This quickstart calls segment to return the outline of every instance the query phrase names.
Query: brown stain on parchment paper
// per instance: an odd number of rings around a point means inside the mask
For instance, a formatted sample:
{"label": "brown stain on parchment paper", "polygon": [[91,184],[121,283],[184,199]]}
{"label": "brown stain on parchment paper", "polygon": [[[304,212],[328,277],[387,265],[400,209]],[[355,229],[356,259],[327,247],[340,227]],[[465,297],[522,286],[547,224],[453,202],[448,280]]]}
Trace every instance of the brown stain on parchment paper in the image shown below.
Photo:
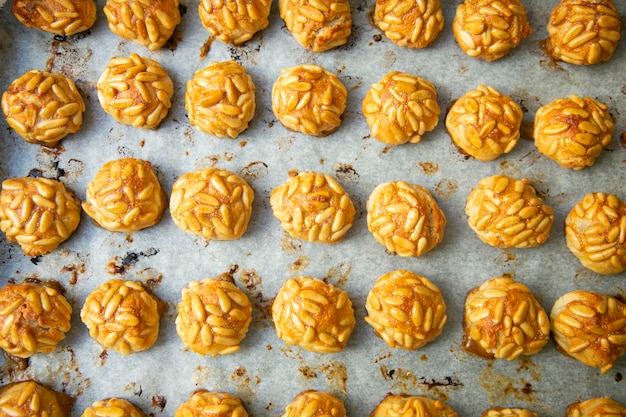
{"label": "brown stain on parchment paper", "polygon": [[255,306],[257,311],[261,314],[258,325],[266,327],[271,326],[271,309],[273,302],[273,298],[267,297],[263,294],[263,283],[260,274],[254,269],[239,269],[237,265],[233,265],[230,270],[233,271],[235,277],[244,287],[242,289],[248,296]]}
{"label": "brown stain on parchment paper", "polygon": [[452,196],[458,189],[458,184],[452,180],[446,179],[441,179],[435,186],[434,192],[440,197],[445,200],[449,200]]}
{"label": "brown stain on parchment paper", "polygon": [[306,256],[302,255],[297,258],[288,268],[288,272],[292,275],[305,269],[309,266],[310,262],[310,258]]}
{"label": "brown stain on parchment paper", "polygon": [[418,166],[421,168],[425,175],[433,175],[437,173],[439,169],[439,168],[438,164],[431,162],[418,162]]}
{"label": "brown stain on parchment paper", "polygon": [[302,246],[300,242],[292,237],[285,231],[281,236],[281,248],[284,252],[288,253],[296,251],[302,251]]}
{"label": "brown stain on parchment paper", "polygon": [[300,366],[298,370],[305,381],[317,379],[322,375],[324,375],[329,387],[329,390],[335,394],[347,395],[347,391],[348,373],[347,368],[344,363],[336,360],[325,363],[321,363],[312,365],[308,364]]}
{"label": "brown stain on parchment paper", "polygon": [[339,163],[333,164],[333,170],[337,179],[343,182],[357,183],[360,179],[360,175],[358,173],[351,164]]}
{"label": "brown stain on parchment paper", "polygon": [[390,383],[390,391],[400,393],[408,394],[414,392],[416,389],[423,393],[427,393],[428,395],[444,401],[448,399],[450,390],[458,390],[463,388],[464,384],[454,375],[444,377],[440,379],[431,378],[424,376],[418,376],[409,370],[401,368],[389,368],[384,364],[379,367],[382,376],[384,380]]}
{"label": "brown stain on parchment paper", "polygon": [[202,365],[198,365],[195,369],[192,375],[192,380],[195,386],[198,387],[206,386],[208,384],[210,376],[210,367]]}
{"label": "brown stain on parchment paper", "polygon": [[533,384],[522,377],[515,379],[507,375],[500,374],[492,369],[493,361],[481,372],[478,379],[480,384],[487,393],[491,404],[497,405],[513,401],[523,401],[529,403],[536,403],[537,400],[534,394]]}
{"label": "brown stain on parchment paper", "polygon": [[326,276],[322,279],[325,283],[334,285],[336,287],[340,288],[344,286],[348,281],[350,273],[352,268],[350,262],[342,262],[337,265],[330,268],[326,274]]}
{"label": "brown stain on parchment paper", "polygon": [[261,161],[255,161],[250,163],[240,170],[239,174],[247,181],[258,179],[262,179],[266,177],[268,173],[268,166],[265,162]]}
{"label": "brown stain on parchment paper", "polygon": [[237,396],[247,402],[253,402],[256,398],[256,388],[262,382],[259,376],[250,376],[246,368],[242,366],[238,366],[231,374],[230,379],[236,386]]}

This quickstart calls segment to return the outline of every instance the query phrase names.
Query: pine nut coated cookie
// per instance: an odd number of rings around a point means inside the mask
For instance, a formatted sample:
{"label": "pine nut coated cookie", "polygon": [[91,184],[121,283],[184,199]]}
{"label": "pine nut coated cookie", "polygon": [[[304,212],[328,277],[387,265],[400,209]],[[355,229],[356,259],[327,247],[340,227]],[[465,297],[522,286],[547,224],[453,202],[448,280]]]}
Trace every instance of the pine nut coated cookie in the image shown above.
{"label": "pine nut coated cookie", "polygon": [[531,34],[532,30],[527,20],[526,9],[523,2],[519,0],[466,0],[457,7],[452,26],[455,39],[462,50],[469,56],[483,59],[487,61],[493,61],[508,55],[520,42]]}
{"label": "pine nut coated cookie", "polygon": [[185,107],[189,115],[190,123],[203,132],[214,136],[235,138],[248,128],[250,122],[254,116],[256,107],[255,94],[255,86],[251,77],[242,66],[234,61],[227,61],[223,62],[214,62],[204,69],[196,71],[193,78],[188,82],[185,97]]}
{"label": "pine nut coated cookie", "polygon": [[611,142],[614,129],[614,124],[605,104],[589,97],[582,98],[576,95],[571,95],[567,98],[560,98],[538,109],[535,116],[534,135],[534,142],[539,152],[558,163],[561,167],[576,170],[580,170],[594,165],[604,148]]}
{"label": "pine nut coated cookie", "polygon": [[21,23],[30,28],[34,28],[62,36],[71,36],[85,31],[91,28],[95,22],[97,9],[96,3],[92,0],[14,0],[12,10],[14,15]]}
{"label": "pine nut coated cookie", "polygon": [[626,270],[626,204],[615,195],[598,192],[588,194],[572,208],[565,220],[565,234],[567,247],[579,260],[583,266],[599,274],[617,274]]}
{"label": "pine nut coated cookie", "polygon": [[388,394],[376,407],[371,414],[370,417],[401,417],[410,415],[416,417],[458,417],[457,413],[443,402],[439,400],[434,400],[425,396],[394,395]]}
{"label": "pine nut coated cookie", "polygon": [[523,116],[521,108],[510,97],[500,93],[492,87],[480,84],[476,89],[467,93],[455,101],[451,107],[446,118],[446,128],[452,139],[462,152],[481,161],[491,161],[512,150],[518,142],[520,135],[520,128]]}
{"label": "pine nut coated cookie", "polygon": [[86,299],[81,311],[80,317],[89,330],[89,335],[105,348],[110,348],[124,355],[147,350],[156,342],[159,332],[160,315],[164,310],[164,305],[158,298],[147,291],[139,281],[125,281],[117,279],[111,279],[101,285],[90,293]]}
{"label": "pine nut coated cookie", "polygon": [[231,394],[220,392],[211,392],[204,390],[198,390],[190,395],[189,399],[178,407],[173,417],[248,417],[248,413],[239,399]]}
{"label": "pine nut coated cookie", "polygon": [[547,29],[549,37],[545,44],[548,54],[555,60],[577,65],[591,65],[610,60],[617,47],[621,30],[620,16],[612,0],[562,0],[551,12]]}
{"label": "pine nut coated cookie", "polygon": [[585,401],[578,401],[569,405],[566,410],[565,417],[626,417],[626,407],[609,397],[599,397],[595,398],[592,398]]}
{"label": "pine nut coated cookie", "polygon": [[311,390],[307,390],[297,395],[287,407],[282,417],[346,417],[346,413],[344,404],[340,399],[329,393],[325,392]]}
{"label": "pine nut coated cookie", "polygon": [[246,231],[252,212],[252,204],[254,200],[254,191],[244,179],[225,169],[213,167],[184,174],[174,183],[170,199],[170,212],[175,224],[182,230],[190,234],[202,236],[205,240],[232,240],[240,238]]}
{"label": "pine nut coated cookie", "polygon": [[341,123],[341,119],[346,106],[347,90],[337,76],[321,66],[310,64],[305,64],[300,66],[283,69],[272,89],[272,109],[275,115],[284,127],[290,130],[313,136],[321,137],[326,136],[337,130]]}
{"label": "pine nut coated cookie", "polygon": [[89,407],[85,409],[81,417],[148,417],[142,410],[125,399],[119,398],[109,398],[104,400],[99,400],[95,402]]}
{"label": "pine nut coated cookie", "polygon": [[104,69],[97,83],[98,99],[104,111],[108,113],[119,123],[145,129],[157,129],[171,107],[171,101],[174,91],[173,84],[166,69],[157,62],[149,58],[145,58],[133,53],[128,57],[116,57],[111,59],[108,66]]}
{"label": "pine nut coated cookie", "polygon": [[401,1],[389,0],[376,0],[373,17],[374,24],[393,42],[398,46],[410,48],[425,48],[435,41],[444,25],[444,18],[441,6],[440,0],[405,0]]}
{"label": "pine nut coated cookie", "polygon": [[362,110],[373,136],[380,141],[387,144],[394,145],[419,142],[425,133],[431,131],[437,126],[440,109],[437,103],[437,94],[434,86],[428,81],[411,74],[394,71],[387,74],[378,82],[373,85],[367,93],[362,103]]}
{"label": "pine nut coated cookie", "polygon": [[246,336],[252,317],[252,309],[248,297],[232,281],[232,277],[224,274],[217,277],[192,282],[182,290],[182,300],[178,305],[178,314],[175,321],[177,333],[185,345],[198,354],[215,356],[229,354],[236,352],[240,349],[240,343]]}
{"label": "pine nut coated cookie", "polygon": [[502,359],[513,360],[522,355],[528,355],[539,353],[548,341],[550,334],[550,322],[547,314],[526,285],[515,281],[511,278],[505,276],[490,279],[481,285],[469,291],[465,301],[463,326],[464,330],[463,343],[463,348],[470,353],[489,359]]}
{"label": "pine nut coated cookie", "polygon": [[169,40],[180,21],[179,0],[174,0],[107,0],[103,10],[108,22],[108,26],[111,32],[122,38],[130,40],[153,51],[159,49]]}
{"label": "pine nut coated cookie", "polygon": [[537,196],[535,190],[527,179],[518,180],[502,175],[496,175],[483,179],[471,192],[468,197],[465,208],[469,226],[483,242],[495,247],[516,248],[536,247],[542,244],[548,239],[554,219],[553,209],[544,204],[541,198]]}
{"label": "pine nut coated cookie", "polygon": [[397,270],[385,274],[378,278],[374,286],[368,294],[365,306],[368,314],[365,318],[366,322],[371,325],[377,335],[393,348],[397,347],[412,351],[420,348],[437,337],[441,332],[447,320],[446,305],[438,287],[427,278],[405,270]]}
{"label": "pine nut coated cookie", "polygon": [[311,352],[326,353],[338,352],[344,349],[355,326],[354,308],[346,292],[315,278],[305,276],[287,279],[279,291],[272,306],[272,316],[277,335],[287,344],[298,345]]}
{"label": "pine nut coated cookie", "polygon": [[32,380],[20,382],[15,382],[5,386],[0,391],[0,413],[4,416],[55,417],[68,417],[72,406],[75,400],[68,395],[53,390]]}
{"label": "pine nut coated cookie", "polygon": [[50,253],[71,236],[78,227],[81,213],[80,202],[71,190],[67,189],[63,183],[52,179],[26,177],[3,180],[0,196],[0,228],[10,242],[17,242],[27,256],[33,257]]}
{"label": "pine nut coated cookie", "polygon": [[346,43],[351,33],[352,23],[350,5],[347,0],[279,0],[279,7],[280,15],[289,30],[300,45],[315,52],[320,52],[330,50]]}
{"label": "pine nut coated cookie", "polygon": [[492,407],[484,411],[481,415],[481,417],[540,417],[537,413],[527,409],[519,408]]}
{"label": "pine nut coated cookie", "polygon": [[259,31],[263,30],[268,26],[272,0],[200,0],[198,10],[201,22],[206,29],[214,36],[223,42],[238,45],[242,44],[250,39]]}
{"label": "pine nut coated cookie", "polygon": [[8,123],[25,141],[49,147],[55,147],[61,139],[72,133],[78,132],[82,124],[82,116],[85,109],[85,104],[73,81],[61,74],[37,70],[31,70],[12,82],[2,97],[2,109]]}
{"label": "pine nut coated cookie", "polygon": [[423,256],[440,243],[443,238],[446,221],[446,217],[429,191],[421,186],[400,181],[379,184],[370,195],[366,205],[368,229],[377,241],[389,251],[401,256]]}
{"label": "pine nut coated cookie", "polygon": [[86,200],[82,205],[83,209],[95,222],[106,230],[120,232],[134,232],[155,225],[159,221],[167,206],[167,197],[162,189],[149,161],[145,161],[133,158],[125,158],[106,162],[98,172],[93,181],[87,185]]}
{"label": "pine nut coated cookie", "polygon": [[25,283],[23,284],[8,284],[0,290],[0,348],[14,356],[24,358],[30,357],[37,353],[49,353],[55,350],[59,342],[63,340],[70,327],[72,308],[63,295],[53,288],[45,285]]}
{"label": "pine nut coated cookie", "polygon": [[616,360],[626,352],[626,305],[615,298],[594,292],[577,290],[564,295],[554,303],[551,313],[552,332],[559,351],[567,356],[571,357],[588,366],[599,368],[602,374],[607,373],[613,366]]}

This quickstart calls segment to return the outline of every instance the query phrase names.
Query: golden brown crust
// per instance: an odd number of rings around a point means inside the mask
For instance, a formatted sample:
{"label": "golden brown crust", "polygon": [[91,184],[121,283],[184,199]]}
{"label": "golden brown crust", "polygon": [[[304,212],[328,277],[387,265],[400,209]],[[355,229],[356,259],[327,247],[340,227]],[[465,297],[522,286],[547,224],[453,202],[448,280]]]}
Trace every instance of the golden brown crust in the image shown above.
{"label": "golden brown crust", "polygon": [[239,399],[231,394],[220,392],[211,392],[204,390],[200,390],[191,394],[188,400],[179,406],[173,417],[248,417],[248,413]]}
{"label": "golden brown crust", "polygon": [[296,344],[309,351],[321,353],[338,352],[344,349],[355,325],[354,309],[346,292],[322,281],[311,277],[297,277],[286,280],[278,293],[272,306],[272,316],[278,337],[282,339],[288,344]]}
{"label": "golden brown crust", "polygon": [[626,417],[626,407],[609,397],[600,397],[596,398],[592,398],[585,401],[578,401],[569,405],[565,414],[566,417]]}
{"label": "golden brown crust", "polygon": [[528,410],[529,409],[515,408],[493,407],[486,410],[482,413],[481,417],[539,417],[538,413]]}
{"label": "golden brown crust", "polygon": [[326,392],[307,390],[297,395],[291,403],[286,408],[282,417],[322,417],[326,416],[337,417],[346,417],[346,413],[343,401],[331,394]]}
{"label": "golden brown crust", "polygon": [[8,123],[15,131],[19,135],[28,142],[50,147],[56,146],[60,140],[69,134],[78,132],[82,123],[82,115],[85,110],[85,104],[73,81],[59,73],[50,73],[45,71],[31,70],[12,82],[2,97],[2,109]]}
{"label": "golden brown crust", "polygon": [[441,6],[440,0],[397,1],[391,0],[376,0],[373,17],[374,24],[392,41],[399,46],[411,48],[425,48],[435,41],[444,25],[444,18]]}
{"label": "golden brown crust", "polygon": [[384,143],[394,145],[419,142],[425,133],[431,131],[437,126],[440,109],[437,103],[437,94],[435,88],[429,81],[410,74],[397,71],[392,71],[384,76],[378,83],[373,84],[362,102],[362,110],[371,131],[372,136]]}
{"label": "golden brown crust", "polygon": [[110,399],[100,400],[95,402],[89,407],[85,409],[81,417],[104,417],[147,417],[147,415],[140,409],[125,399],[119,398],[108,398]]}
{"label": "golden brown crust", "polygon": [[235,45],[239,45],[249,40],[259,31],[267,27],[269,23],[268,19],[270,12],[272,0],[200,0],[198,8],[198,12],[203,26],[214,36],[225,43],[231,43]]}
{"label": "golden brown crust", "polygon": [[9,242],[17,242],[25,254],[32,257],[50,253],[71,236],[79,225],[81,211],[80,202],[71,190],[67,189],[63,183],[52,179],[24,177],[3,180],[0,196],[0,228],[6,235]]}
{"label": "golden brown crust", "polygon": [[388,394],[376,407],[369,416],[372,417],[402,417],[406,415],[411,415],[415,417],[458,417],[455,411],[440,400],[434,400],[424,396],[394,395]]}
{"label": "golden brown crust", "polygon": [[155,225],[160,219],[167,205],[167,197],[162,189],[149,161],[145,161],[133,158],[124,158],[105,163],[95,176],[94,180],[87,185],[86,200],[82,205],[84,211],[99,225],[109,231],[128,232],[136,231]]}
{"label": "golden brown crust", "polygon": [[91,28],[95,22],[97,7],[93,0],[13,0],[13,6],[12,10],[14,15],[21,23],[30,28],[33,28],[63,36],[71,36],[78,33],[83,32]]}
{"label": "golden brown crust", "polygon": [[63,393],[57,392],[34,381],[26,381],[12,383],[0,389],[0,411],[3,416],[11,416],[48,417],[66,417],[70,415],[70,411],[74,402],[73,398]]}

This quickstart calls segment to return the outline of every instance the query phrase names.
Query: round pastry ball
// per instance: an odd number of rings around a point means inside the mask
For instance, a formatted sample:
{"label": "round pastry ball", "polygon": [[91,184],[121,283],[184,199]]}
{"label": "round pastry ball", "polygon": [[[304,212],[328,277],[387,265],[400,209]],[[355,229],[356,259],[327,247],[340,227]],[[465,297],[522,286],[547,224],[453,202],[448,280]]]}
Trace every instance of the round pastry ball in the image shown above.
{"label": "round pastry ball", "polygon": [[443,238],[446,221],[445,216],[428,190],[416,184],[411,184],[401,181],[379,184],[370,195],[366,205],[368,229],[377,241],[389,251],[401,256],[413,256],[418,257],[424,255],[440,243]]}
{"label": "round pastry ball", "polygon": [[29,283],[22,284],[9,284],[0,289],[0,329],[4,329],[0,334],[0,347],[8,353],[16,357],[27,358],[37,353],[49,353],[55,350],[59,342],[65,338],[65,333],[70,330],[70,324],[72,308],[63,295],[49,286]]}
{"label": "round pastry ball", "polygon": [[520,248],[535,247],[542,244],[548,239],[554,219],[553,211],[551,207],[544,204],[541,198],[537,196],[535,190],[526,178],[519,180],[503,175],[495,175],[481,180],[477,187],[472,190],[468,197],[465,208],[469,226],[483,242],[495,247],[510,248]]}
{"label": "round pastry ball", "polygon": [[493,61],[501,58],[510,53],[522,40],[531,34],[532,30],[527,20],[525,4],[520,0],[466,0],[457,7],[455,16],[452,25],[454,36],[461,49],[469,56],[483,59],[487,61]]}
{"label": "round pastry ball", "polygon": [[593,192],[588,194],[572,208],[565,220],[565,229],[566,245],[585,267],[599,274],[617,274],[626,270],[626,204],[615,195],[601,192]]}
{"label": "round pastry ball", "polygon": [[175,224],[182,230],[190,234],[202,236],[205,240],[234,240],[240,238],[245,232],[251,216],[254,191],[244,179],[225,169],[212,167],[187,173],[181,176],[174,184],[170,199],[170,212]]}
{"label": "round pastry ball", "polygon": [[272,89],[272,109],[275,115],[284,127],[290,130],[313,136],[321,137],[326,136],[333,132],[340,126],[342,116],[346,106],[347,90],[337,76],[324,68],[313,64],[307,64],[299,66],[283,69]]}
{"label": "round pastry ball", "polygon": [[71,36],[87,30],[91,28],[95,22],[97,9],[96,3],[92,0],[14,0],[12,10],[14,15],[21,23],[30,28],[34,28],[62,36]]}
{"label": "round pastry ball", "polygon": [[609,397],[600,397],[596,398],[592,398],[585,401],[578,401],[569,405],[565,414],[566,417],[626,417],[626,407]]}
{"label": "round pastry ball", "polygon": [[603,374],[608,372],[612,367],[615,361],[626,352],[626,305],[615,298],[594,292],[577,290],[564,295],[557,300],[552,309],[550,317],[553,337],[560,351],[586,365],[599,368]]}
{"label": "round pastry ball", "polygon": [[338,352],[344,349],[355,325],[354,309],[347,293],[340,289],[319,279],[306,276],[287,279],[279,291],[272,306],[272,316],[277,334],[286,344],[299,345],[306,350],[313,352],[324,353]]}
{"label": "round pastry ball", "polygon": [[437,94],[435,88],[429,81],[410,74],[397,71],[392,71],[384,76],[378,83],[373,84],[362,102],[362,110],[373,136],[380,141],[387,144],[394,145],[419,142],[425,133],[431,131],[437,126],[440,109],[437,103]]}
{"label": "round pastry ball", "polygon": [[187,90],[185,96],[185,107],[188,113],[190,123],[203,132],[214,136],[235,138],[248,128],[249,123],[254,116],[256,107],[255,94],[255,86],[251,77],[242,66],[234,61],[226,61],[224,62],[214,62],[204,69],[196,71],[193,78],[187,84]]}
{"label": "round pastry ball", "polygon": [[186,347],[199,354],[214,356],[233,353],[240,349],[239,343],[245,338],[252,316],[252,309],[248,297],[232,281],[232,277],[224,274],[219,277],[190,282],[182,291],[182,300],[178,305],[178,314],[176,318],[176,331]]}
{"label": "round pastry ball", "polygon": [[34,257],[47,254],[55,250],[58,246],[72,235],[79,225],[81,211],[80,202],[71,190],[67,189],[63,183],[52,179],[27,177],[8,179],[2,182],[2,189],[0,193],[0,228],[6,235],[8,241],[18,243],[23,251],[27,256]]}
{"label": "round pastry ball", "polygon": [[383,31],[386,37],[399,46],[411,48],[424,48],[434,42],[444,25],[444,17],[441,7],[440,0],[426,0],[414,2],[400,2],[392,0],[376,0],[373,17],[374,24]]}
{"label": "round pastry ball", "polygon": [[370,415],[372,417],[383,417],[411,415],[415,417],[458,417],[455,411],[440,400],[434,400],[424,396],[394,395],[388,394],[376,407]]}
{"label": "round pastry ball", "polygon": [[188,400],[179,406],[175,412],[174,417],[248,417],[248,413],[239,399],[231,394],[219,392],[209,392],[205,390],[199,390],[191,394]]}
{"label": "round pastry ball", "polygon": [[85,104],[73,81],[61,74],[37,70],[31,70],[12,82],[2,96],[2,109],[8,125],[12,127],[16,133],[28,142],[50,147],[55,147],[59,141],[69,134],[78,132],[82,123],[82,115],[85,110]]}
{"label": "round pastry ball", "polygon": [[95,402],[89,407],[85,409],[81,417],[128,417],[147,417],[146,415],[142,410],[123,398],[108,398],[110,399],[100,400]]}
{"label": "round pastry ball", "polygon": [[156,342],[158,336],[160,316],[164,309],[164,305],[156,296],[145,290],[139,281],[125,281],[117,279],[111,279],[101,285],[90,293],[86,299],[81,311],[81,319],[88,328],[90,336],[105,348],[110,348],[124,355],[130,354],[148,349]]}
{"label": "round pastry ball", "polygon": [[512,150],[518,142],[520,135],[520,128],[523,116],[521,108],[510,97],[500,93],[492,87],[481,85],[475,90],[470,91],[455,101],[451,107],[446,118],[446,128],[453,141],[460,149],[464,153],[481,161],[491,161]]}
{"label": "round pastry ball", "polygon": [[125,1],[113,0],[107,0],[103,10],[108,22],[109,29],[116,35],[147,47],[152,51],[161,48],[169,39],[180,21],[179,0],[152,0],[148,1],[136,0]]}
{"label": "round pastry ball", "polygon": [[198,8],[199,17],[204,27],[214,36],[224,43],[230,43],[235,45],[239,45],[249,40],[259,31],[267,27],[269,23],[269,16],[272,3],[272,0],[200,0]]}
{"label": "round pastry ball", "polygon": [[534,133],[534,142],[539,152],[558,163],[561,167],[579,170],[594,165],[596,159],[607,145],[611,142],[614,125],[606,105],[588,97],[582,98],[576,95],[572,95],[567,98],[560,98],[538,109],[535,116]]}
{"label": "round pastry ball", "polygon": [[166,69],[157,62],[149,58],[145,58],[133,53],[128,57],[116,57],[111,59],[108,66],[104,69],[97,83],[98,99],[104,111],[108,113],[119,123],[145,129],[157,129],[171,107],[171,101],[174,91],[173,84]]}
{"label": "round pastry ball", "polygon": [[464,330],[463,348],[470,353],[489,359],[503,359],[512,360],[521,355],[529,355],[537,353],[542,350],[549,338],[550,332],[550,322],[547,314],[526,285],[515,281],[511,278],[505,276],[491,279],[468,292],[465,303],[463,326]]}
{"label": "round pastry ball", "polygon": [[[31,380],[22,382],[15,382],[0,388],[0,404],[2,404],[2,416],[52,417],[66,417],[70,415],[70,411],[74,402],[73,398],[63,393],[55,391],[34,381]],[[3,410],[12,410],[11,414]]]}
{"label": "round pastry ball", "polygon": [[365,306],[368,314],[364,319],[384,341],[392,348],[397,347],[412,351],[420,348],[433,340],[440,334],[447,319],[445,303],[438,287],[427,278],[405,270],[397,270],[385,274],[378,278],[374,286],[368,294]]}
{"label": "round pastry ball", "polygon": [[279,0],[279,12],[287,27],[297,41],[305,48],[317,52],[330,50],[346,43],[351,33],[352,21],[349,0]]}
{"label": "round pastry ball", "polygon": [[617,9],[611,0],[561,0],[559,4],[552,10],[547,28],[549,37],[545,46],[548,53],[554,60],[577,65],[590,65],[609,60],[612,56],[617,47],[621,30],[620,17]]}
{"label": "round pastry ball", "polygon": [[540,417],[537,413],[527,409],[517,408],[492,407],[486,410],[482,413],[481,417]]}
{"label": "round pastry ball", "polygon": [[331,394],[326,392],[308,390],[297,395],[294,399],[286,408],[282,416],[283,417],[346,417],[346,413],[343,401]]}
{"label": "round pastry ball", "polygon": [[87,185],[86,200],[82,205],[84,211],[99,225],[109,231],[128,232],[137,231],[155,225],[160,219],[167,205],[167,197],[163,191],[149,161],[132,158],[126,158],[107,162],[98,172],[93,181]]}
{"label": "round pastry ball", "polygon": [[274,217],[280,220],[282,228],[295,238],[315,242],[334,244],[342,240],[352,225],[355,213],[354,206],[350,197],[340,184],[331,175],[310,171],[306,171],[290,177],[285,183],[277,187],[271,192],[270,201]]}

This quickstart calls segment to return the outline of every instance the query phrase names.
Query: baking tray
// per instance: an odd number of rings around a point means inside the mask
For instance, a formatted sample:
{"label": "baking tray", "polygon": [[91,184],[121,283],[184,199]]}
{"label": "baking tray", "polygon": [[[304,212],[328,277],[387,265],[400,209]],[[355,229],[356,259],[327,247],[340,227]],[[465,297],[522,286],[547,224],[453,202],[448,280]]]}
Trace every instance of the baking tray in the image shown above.
{"label": "baking tray", "polygon": [[[130,156],[151,160],[166,192],[182,173],[214,165],[232,170],[247,179],[257,193],[248,232],[238,241],[209,243],[178,230],[167,213],[157,226],[131,234],[109,232],[95,226],[84,214],[79,230],[53,254],[35,258],[25,257],[19,248],[0,238],[0,281],[58,280],[74,308],[72,328],[54,354],[33,356],[25,369],[0,358],[0,384],[32,378],[77,398],[71,416],[78,416],[95,400],[113,396],[128,398],[152,416],[170,415],[197,388],[226,391],[239,396],[252,416],[279,416],[296,394],[307,389],[330,391],[345,401],[348,416],[366,416],[388,392],[428,396],[445,401],[460,415],[477,416],[490,406],[527,407],[544,416],[562,416],[568,403],[606,394],[626,405],[625,357],[604,375],[558,353],[552,340],[539,354],[512,361],[489,361],[467,354],[462,348],[462,305],[467,291],[490,278],[508,273],[531,288],[547,312],[558,297],[577,288],[624,295],[625,274],[603,277],[584,269],[565,246],[563,222],[568,211],[589,191],[606,191],[626,199],[626,155],[619,137],[626,129],[626,42],[622,41],[610,62],[586,68],[554,63],[543,53],[539,42],[547,36],[545,25],[556,0],[525,0],[533,33],[507,58],[489,63],[467,57],[453,40],[451,23],[458,1],[442,0],[446,27],[427,50],[409,50],[394,45],[369,23],[374,1],[352,1],[353,32],[346,46],[319,54],[302,49],[286,29],[273,3],[269,27],[240,48],[212,41],[199,21],[196,2],[182,1],[182,21],[166,48],[153,52],[111,34],[99,0],[96,25],[87,33],[66,39],[23,27],[11,16],[10,2],[0,10],[0,86],[4,91],[13,79],[33,68],[59,71],[74,79],[87,104],[82,131],[66,138],[56,151],[25,143],[0,119],[0,179],[29,175],[59,178],[84,200],[86,185],[107,160]],[[313,354],[278,340],[268,310],[284,279],[300,274],[321,278],[348,291],[356,310],[357,325],[344,352],[334,354]],[[521,250],[492,248],[482,243],[467,225],[463,209],[468,193],[482,178],[495,173],[528,178],[556,214],[550,239],[539,248]],[[363,320],[365,296],[380,275],[400,267],[424,275],[439,286],[447,304],[448,321],[437,340],[414,352],[388,348]],[[190,281],[215,276],[228,271],[254,303],[253,323],[239,353],[214,359],[185,350],[175,331],[174,320],[181,290]],[[89,291],[113,277],[140,280],[170,306],[162,318],[159,340],[151,349],[128,357],[101,348],[89,335],[78,314]],[[334,175],[353,198],[357,211],[354,225],[343,242],[330,246],[298,241],[287,236],[271,213],[268,194],[296,170],[316,170]],[[535,111],[542,105],[573,93],[594,97],[607,104],[616,122],[614,139],[592,168],[577,172],[562,169],[538,153],[528,135]],[[365,203],[376,184],[395,180],[417,183],[431,190],[448,218],[443,242],[422,258],[404,258],[387,253],[366,230]],[[175,85],[172,109],[158,131],[145,131],[117,124],[98,105],[95,85],[100,73],[112,56],[126,56],[133,52],[155,59],[168,69]],[[392,147],[373,139],[359,108],[368,87],[392,69],[409,72],[430,80],[437,88],[442,113],[438,127],[419,143]],[[452,144],[444,128],[444,115],[453,100],[481,83],[492,86],[516,100],[525,112],[523,138],[511,153],[487,164],[463,156]],[[185,83],[199,68],[231,58],[245,66],[257,86],[257,111],[249,129],[234,141],[198,133],[189,123],[184,106]],[[348,104],[341,127],[329,137],[317,138],[286,131],[271,112],[271,87],[282,68],[313,62],[336,72],[349,91]],[[615,1],[622,16],[626,16],[626,2]]]}

